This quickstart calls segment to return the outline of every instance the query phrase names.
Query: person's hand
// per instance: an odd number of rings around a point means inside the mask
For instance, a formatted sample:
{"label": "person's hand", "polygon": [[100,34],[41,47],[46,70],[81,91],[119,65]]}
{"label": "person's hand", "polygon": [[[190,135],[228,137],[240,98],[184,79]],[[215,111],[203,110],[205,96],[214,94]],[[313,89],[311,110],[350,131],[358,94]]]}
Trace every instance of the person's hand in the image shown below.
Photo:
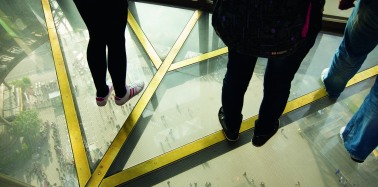
{"label": "person's hand", "polygon": [[341,10],[346,10],[355,6],[354,4],[354,0],[339,0],[339,4],[338,8]]}

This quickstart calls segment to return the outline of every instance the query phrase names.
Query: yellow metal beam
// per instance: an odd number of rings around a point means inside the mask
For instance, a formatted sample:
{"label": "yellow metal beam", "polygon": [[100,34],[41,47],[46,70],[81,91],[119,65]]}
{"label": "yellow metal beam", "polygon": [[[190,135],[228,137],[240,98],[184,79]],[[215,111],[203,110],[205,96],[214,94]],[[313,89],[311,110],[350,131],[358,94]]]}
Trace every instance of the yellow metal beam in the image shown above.
{"label": "yellow metal beam", "polygon": [[[178,148],[156,157],[134,166],[123,171],[115,174],[109,177],[105,178],[101,184],[101,186],[116,186],[129,181],[150,172],[165,166],[195,153],[218,143],[226,139],[225,138],[221,130],[214,133]],[[247,119],[242,122],[242,131],[244,131],[252,128],[251,125],[258,118],[255,115],[254,117]]]}
{"label": "yellow metal beam", "polygon": [[45,16],[53,57],[62,100],[71,144],[75,163],[76,169],[78,176],[80,186],[84,186],[90,177],[91,175],[89,164],[86,153],[85,147],[83,142],[81,130],[79,124],[71,90],[70,91],[70,87],[61,49],[50,5],[49,0],[42,0],[42,5]]}
{"label": "yellow metal beam", "polygon": [[[299,98],[293,100],[287,103],[284,113],[285,114],[301,107],[317,100],[328,95],[324,87],[317,90],[303,96]],[[362,81],[374,76],[378,74],[378,65],[374,67],[370,68],[359,73],[358,73],[348,82],[347,87],[351,86]]]}
{"label": "yellow metal beam", "polygon": [[169,71],[171,71],[187,66],[203,61],[220,55],[224,54],[228,52],[228,48],[227,47],[223,47],[225,48],[218,49],[192,58],[184,60],[179,62],[173,63],[169,69]]}
{"label": "yellow metal beam", "polygon": [[156,69],[158,69],[162,63],[161,59],[160,58],[156,52],[146,36],[145,35],[143,31],[140,27],[136,21],[134,17],[130,11],[128,11],[128,22],[130,26],[136,35],[138,39],[142,45],[148,55],[152,61]]}
{"label": "yellow metal beam", "polygon": [[378,150],[376,148],[373,152],[374,156],[377,157],[378,157]]}

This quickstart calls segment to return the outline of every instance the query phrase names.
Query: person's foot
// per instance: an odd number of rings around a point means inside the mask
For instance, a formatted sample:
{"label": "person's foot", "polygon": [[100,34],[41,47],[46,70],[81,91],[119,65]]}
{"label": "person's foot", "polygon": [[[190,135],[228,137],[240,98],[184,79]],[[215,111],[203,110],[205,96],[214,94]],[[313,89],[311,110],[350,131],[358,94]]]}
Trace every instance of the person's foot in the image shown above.
{"label": "person's foot", "polygon": [[142,81],[137,81],[125,87],[127,91],[126,93],[123,97],[119,97],[115,96],[115,103],[120,106],[124,104],[132,98],[137,95],[143,90],[144,86],[144,82]]}
{"label": "person's foot", "polygon": [[340,129],[339,134],[342,141],[343,142],[344,142],[343,137],[343,135],[342,135],[345,130],[346,127],[344,126],[341,128]]}
{"label": "person's foot", "polygon": [[[324,68],[321,74],[321,80],[324,85],[325,85],[324,82],[325,78],[327,75],[329,71],[329,68],[325,68],[325,70]],[[334,96],[330,95],[329,94],[328,92],[328,98],[329,98],[333,101],[336,101],[338,99],[339,95],[338,96]]]}
{"label": "person's foot", "polygon": [[279,120],[274,124],[274,128],[267,132],[260,132],[262,131],[258,128],[256,128],[256,124],[259,122],[256,120],[255,127],[254,126],[254,131],[252,139],[252,143],[254,146],[259,147],[265,144],[278,130],[280,124]]}
{"label": "person's foot", "polygon": [[324,85],[324,81],[325,77],[328,73],[329,72],[329,68],[327,68],[323,69],[323,71],[321,73],[321,80],[323,83]]}
{"label": "person's foot", "polygon": [[108,86],[109,90],[108,94],[104,97],[96,97],[96,102],[98,106],[105,106],[107,103],[107,101],[113,89],[113,86]]}
{"label": "person's foot", "polygon": [[[344,142],[343,135],[342,135],[345,130],[346,127],[344,125],[340,130],[339,134],[343,144],[344,146]],[[360,160],[355,158],[351,155],[349,154],[351,159],[356,162],[359,163],[363,163],[364,161],[365,160]]]}
{"label": "person's foot", "polygon": [[231,132],[227,126],[224,120],[224,115],[223,108],[222,106],[219,110],[218,114],[218,118],[223,130],[223,132],[225,136],[228,141],[233,142],[237,141],[239,137],[239,132]]}

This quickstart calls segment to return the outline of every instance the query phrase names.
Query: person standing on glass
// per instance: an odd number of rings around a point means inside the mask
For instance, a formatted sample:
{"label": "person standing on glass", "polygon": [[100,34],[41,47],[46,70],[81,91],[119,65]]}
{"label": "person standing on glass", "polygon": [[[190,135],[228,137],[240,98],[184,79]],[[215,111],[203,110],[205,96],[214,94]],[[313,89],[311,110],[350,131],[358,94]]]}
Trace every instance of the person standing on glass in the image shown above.
{"label": "person standing on glass", "polygon": [[[83,20],[87,27],[89,34],[89,42],[87,48],[87,59],[96,90],[96,102],[98,106],[105,106],[110,95],[114,87],[115,95],[114,101],[118,105],[122,105],[143,90],[144,86],[144,82],[139,80],[130,85],[126,85],[126,75],[127,65],[125,33],[127,23],[128,9],[128,4],[127,0],[114,0],[109,2],[94,0],[73,0]],[[106,82],[106,77],[107,71],[108,69],[112,81],[112,85],[108,85]]]}
{"label": "person standing on glass", "polygon": [[[316,41],[316,38],[321,28],[322,22],[323,9],[325,0],[295,1],[252,1],[241,7],[241,1],[223,0],[218,0],[213,13],[213,26],[217,33],[226,44],[228,48],[228,57],[227,70],[223,81],[221,101],[222,105],[219,110],[218,115],[219,120],[226,138],[229,141],[237,141],[239,137],[239,132],[243,117],[241,113],[243,108],[244,96],[247,89],[255,67],[258,56],[268,58],[267,64],[264,76],[264,83],[263,98],[260,107],[258,117],[255,123],[252,139],[252,144],[257,147],[264,145],[278,130],[280,125],[279,119],[284,110],[290,94],[291,83],[303,60]],[[294,49],[287,48],[279,43],[286,42],[301,41]],[[243,47],[251,45],[253,43],[267,44],[256,47],[252,53],[248,48],[242,52]],[[287,21],[286,17],[293,15],[297,17],[300,13],[300,22],[292,21]],[[286,37],[294,26],[296,30],[292,37]],[[220,15],[222,13],[216,11],[222,11],[230,9],[230,12]],[[280,40],[276,38],[284,35],[285,41]],[[258,18],[259,14],[264,13],[269,15]],[[267,11],[266,10],[271,6],[271,2],[276,4]],[[292,11],[286,8],[288,6],[297,11]],[[244,10],[247,14],[239,13]],[[247,32],[248,28],[254,32]],[[278,29],[282,27],[280,34]],[[228,4],[218,5],[226,2]],[[286,6],[279,6],[280,3]]]}
{"label": "person standing on glass", "polygon": [[[343,39],[331,62],[330,67],[323,70],[321,76],[327,92],[330,99],[337,99],[345,88],[348,82],[358,71],[371,51],[378,45],[378,1],[374,0],[359,0],[353,10],[351,15],[348,20],[344,33]],[[373,86],[360,107],[347,124],[340,129],[340,135],[343,141],[345,147],[352,159],[356,162],[362,163],[368,156],[378,145],[378,82],[376,79]],[[354,0],[340,0],[339,9],[348,9],[354,7]]]}

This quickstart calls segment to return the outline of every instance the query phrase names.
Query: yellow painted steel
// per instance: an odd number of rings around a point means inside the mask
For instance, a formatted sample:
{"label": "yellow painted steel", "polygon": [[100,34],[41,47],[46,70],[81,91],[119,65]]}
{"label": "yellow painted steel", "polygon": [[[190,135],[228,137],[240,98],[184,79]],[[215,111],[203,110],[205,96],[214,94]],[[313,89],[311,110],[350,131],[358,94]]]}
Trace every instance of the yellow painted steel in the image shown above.
{"label": "yellow painted steel", "polygon": [[151,44],[148,39],[145,35],[143,31],[137,23],[134,17],[130,11],[128,11],[128,22],[130,26],[136,35],[138,39],[142,45],[148,55],[152,61],[156,69],[158,69],[162,63],[162,62],[158,55]]}
{"label": "yellow painted steel", "polygon": [[67,124],[69,135],[72,148],[75,165],[78,176],[80,186],[84,186],[90,177],[91,175],[90,169],[85,149],[79,124],[71,90],[70,91],[70,87],[64,62],[62,53],[58,38],[50,5],[48,0],[42,0],[43,11],[44,11],[52,52],[53,57],[59,85],[63,105]]}
{"label": "yellow painted steel", "polygon": [[327,94],[325,88],[321,88],[319,89],[314,91],[300,97],[288,102],[283,113],[284,114],[288,113],[301,107],[311,103],[326,96]]}
{"label": "yellow painted steel", "polygon": [[347,86],[348,87],[362,81],[374,76],[378,74],[378,66],[373,66],[375,67],[372,67],[356,74],[348,83]]}
{"label": "yellow painted steel", "polygon": [[378,157],[378,150],[376,148],[373,152],[374,156],[377,157]]}
{"label": "yellow painted steel", "polygon": [[[290,112],[310,103],[328,95],[324,87],[317,90],[298,98],[288,102],[284,111],[284,114]],[[370,68],[359,73],[358,73],[348,82],[347,87],[351,86],[357,83],[367,79],[378,74],[378,65],[374,67]]]}
{"label": "yellow painted steel", "polygon": [[127,139],[132,130],[135,126],[144,109],[152,97],[158,86],[167,72],[174,59],[195,25],[201,14],[201,11],[195,11],[192,17],[186,26],[164,61],[160,66],[157,72],[154,76],[134,108],[118,133],[97,167],[94,172],[87,184],[90,187],[95,186],[99,186],[109,168],[119,152],[122,146]]}
{"label": "yellow painted steel", "polygon": [[164,61],[173,62],[174,59],[183,45],[184,43],[184,42],[189,35],[195,25],[195,24],[201,15],[202,13],[201,11],[197,10],[197,12],[196,10],[186,26],[183,31],[180,35],[178,39]]}
{"label": "yellow painted steel", "polygon": [[[101,184],[101,186],[105,187],[110,186],[116,186],[129,181],[138,177],[145,174],[160,168],[177,161],[195,153],[218,143],[226,139],[225,138],[222,131],[218,131],[214,133],[178,148],[149,160],[120,172],[113,175],[109,177],[105,178]],[[256,116],[250,118],[243,121],[241,128],[241,132],[251,129],[254,126],[251,126],[257,118]]]}
{"label": "yellow painted steel", "polygon": [[171,151],[167,153],[146,161],[142,163],[127,169],[123,171],[104,179],[100,186],[109,186],[116,186],[136,178],[142,175],[162,167],[183,158],[201,150],[204,149],[224,140],[224,137],[221,131],[218,132],[202,138],[192,143],[183,146],[177,149]]}
{"label": "yellow painted steel", "polygon": [[219,49],[203,54],[196,57],[195,57],[185,60],[179,62],[173,63],[169,69],[169,71],[171,71],[187,66],[203,61],[220,55],[224,54],[228,52],[228,48],[226,47]]}

